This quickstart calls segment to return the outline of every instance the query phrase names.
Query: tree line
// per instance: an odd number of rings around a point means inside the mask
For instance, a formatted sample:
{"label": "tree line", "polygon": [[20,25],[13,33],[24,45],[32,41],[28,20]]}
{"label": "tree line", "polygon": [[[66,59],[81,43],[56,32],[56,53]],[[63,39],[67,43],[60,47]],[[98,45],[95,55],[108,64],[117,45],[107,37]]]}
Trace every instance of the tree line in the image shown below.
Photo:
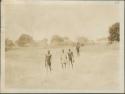
{"label": "tree line", "polygon": [[[63,37],[58,35],[54,35],[51,40],[50,43],[50,45],[48,43],[48,39],[46,39],[46,38],[42,40],[38,43],[32,38],[33,37],[27,34],[23,34],[14,42],[11,40],[7,38],[5,40],[5,47],[6,49],[4,50],[8,50],[16,46],[20,47],[24,47],[33,46],[39,45],[43,47],[47,47],[48,45],[50,46],[51,45],[52,47],[63,46],[73,46],[77,43],[75,42],[73,41],[67,37]],[[118,23],[116,23],[109,27],[109,31],[107,32],[109,32],[109,36],[107,37],[109,42],[109,44],[111,44],[115,41],[119,42],[120,40],[120,23],[116,22]],[[88,43],[89,41],[87,38],[83,37],[79,37],[77,40],[77,42],[79,42],[81,45],[82,46]]]}

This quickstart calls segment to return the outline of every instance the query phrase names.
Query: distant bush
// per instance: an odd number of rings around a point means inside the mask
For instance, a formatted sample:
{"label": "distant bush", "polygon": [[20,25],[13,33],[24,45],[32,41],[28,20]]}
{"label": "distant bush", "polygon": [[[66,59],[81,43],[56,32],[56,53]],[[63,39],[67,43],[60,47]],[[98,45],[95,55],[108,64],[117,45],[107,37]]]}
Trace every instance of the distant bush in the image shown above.
{"label": "distant bush", "polygon": [[52,46],[56,46],[60,45],[64,42],[63,38],[57,35],[54,35],[51,40],[51,44]]}
{"label": "distant bush", "polygon": [[77,41],[79,42],[81,46],[83,46],[89,42],[89,40],[87,38],[83,37],[78,37]]}
{"label": "distant bush", "polygon": [[48,39],[44,38],[46,39],[42,39],[39,43],[39,47],[40,46],[44,48],[47,48],[48,46]]}
{"label": "distant bush", "polygon": [[24,34],[22,34],[16,42],[18,45],[19,46],[23,47],[24,46],[29,46],[33,43],[33,39],[30,35]]}
{"label": "distant bush", "polygon": [[109,35],[108,39],[110,43],[115,42],[113,41],[118,41],[119,43],[120,39],[120,24],[118,23],[116,23],[112,25],[109,30]]}
{"label": "distant bush", "polygon": [[62,37],[58,35],[54,35],[51,40],[51,44],[50,45],[54,47],[65,46],[73,46],[74,44],[74,42],[67,37]]}
{"label": "distant bush", "polygon": [[5,38],[5,51],[6,51],[13,48],[14,46],[15,48],[15,45],[12,40],[11,40],[7,38],[6,40]]}

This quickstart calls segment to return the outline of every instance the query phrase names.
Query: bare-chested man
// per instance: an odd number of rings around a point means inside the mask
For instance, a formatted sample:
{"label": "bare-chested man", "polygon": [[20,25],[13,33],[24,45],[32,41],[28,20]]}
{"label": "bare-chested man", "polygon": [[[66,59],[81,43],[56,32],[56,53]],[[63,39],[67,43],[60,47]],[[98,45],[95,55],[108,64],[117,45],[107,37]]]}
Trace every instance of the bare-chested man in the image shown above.
{"label": "bare-chested man", "polygon": [[51,60],[52,56],[49,50],[48,51],[48,52],[45,57],[45,66],[48,71],[49,68],[50,72],[52,70],[51,65]]}
{"label": "bare-chested man", "polygon": [[80,54],[80,45],[79,41],[76,45],[77,56],[81,55]]}
{"label": "bare-chested man", "polygon": [[68,54],[68,58],[70,63],[73,69],[74,57],[73,53],[69,48]]}

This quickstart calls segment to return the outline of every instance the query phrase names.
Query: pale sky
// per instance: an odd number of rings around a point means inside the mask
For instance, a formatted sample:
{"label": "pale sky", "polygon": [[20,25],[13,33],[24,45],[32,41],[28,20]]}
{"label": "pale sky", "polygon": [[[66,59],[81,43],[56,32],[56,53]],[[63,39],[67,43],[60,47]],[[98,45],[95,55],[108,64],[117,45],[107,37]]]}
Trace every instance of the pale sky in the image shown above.
{"label": "pale sky", "polygon": [[[4,12],[5,14],[5,25],[6,37],[11,39],[14,40],[15,40],[23,33],[31,35],[36,40],[41,40],[44,38],[49,38],[49,39],[54,35],[66,36],[72,39],[76,39],[79,36],[84,36],[88,38],[89,39],[95,39],[104,37],[108,36],[108,28],[113,24],[120,21],[119,14],[119,8],[118,4],[111,3],[109,4],[101,4],[103,3],[97,4],[96,3],[90,4],[86,4],[82,1],[79,3],[67,3],[63,4],[62,2],[54,3],[44,3],[40,2],[34,3],[29,2],[17,3],[6,4]],[[14,0],[17,1],[21,1],[19,0]],[[24,0],[26,1],[28,0]],[[33,1],[35,0],[31,0]]]}

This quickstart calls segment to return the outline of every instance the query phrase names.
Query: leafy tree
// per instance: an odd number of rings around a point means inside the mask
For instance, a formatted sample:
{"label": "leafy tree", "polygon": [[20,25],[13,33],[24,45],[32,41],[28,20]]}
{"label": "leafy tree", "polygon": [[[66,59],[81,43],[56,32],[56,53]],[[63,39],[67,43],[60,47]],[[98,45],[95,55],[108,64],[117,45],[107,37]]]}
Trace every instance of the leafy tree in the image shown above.
{"label": "leafy tree", "polygon": [[64,41],[65,40],[61,37],[57,35],[54,35],[51,40],[51,44],[56,46],[62,44]]}
{"label": "leafy tree", "polygon": [[79,42],[81,46],[83,46],[88,43],[88,39],[85,37],[78,37],[77,42]]}
{"label": "leafy tree", "polygon": [[12,40],[11,40],[7,38],[6,40],[5,38],[5,49],[6,51],[13,48],[15,45]]}
{"label": "leafy tree", "polygon": [[120,24],[118,23],[116,23],[112,25],[109,30],[109,38],[108,36],[109,42],[113,43],[111,42],[118,41],[119,43],[120,39]]}
{"label": "leafy tree", "polygon": [[33,43],[33,38],[29,35],[26,34],[22,34],[17,41],[17,44],[20,46],[27,46],[31,45],[32,41]]}

